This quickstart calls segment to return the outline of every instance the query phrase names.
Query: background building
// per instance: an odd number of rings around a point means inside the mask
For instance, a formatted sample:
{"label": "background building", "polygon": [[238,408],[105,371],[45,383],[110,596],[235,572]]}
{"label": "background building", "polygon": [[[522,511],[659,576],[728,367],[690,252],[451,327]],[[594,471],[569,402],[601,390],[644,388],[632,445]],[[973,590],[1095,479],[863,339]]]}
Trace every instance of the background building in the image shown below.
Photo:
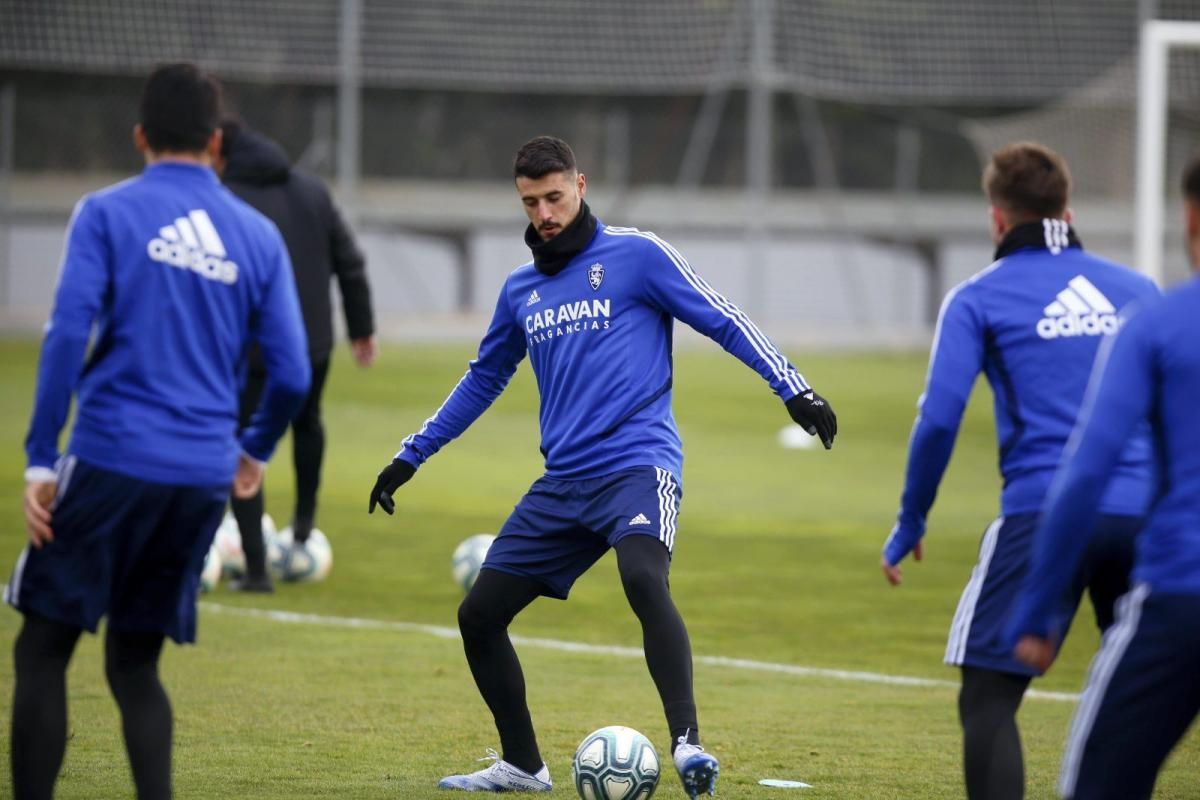
{"label": "background building", "polygon": [[[592,205],[604,221],[653,229],[675,242],[703,274],[782,337],[820,342],[908,345],[925,339],[944,291],[991,260],[977,173],[987,152],[1012,139],[1035,138],[1065,153],[1074,172],[1076,220],[1086,246],[1120,260],[1132,261],[1138,22],[1151,17],[1200,20],[1200,7],[1188,0],[1016,0],[1001,5],[983,0],[608,0],[604,2],[436,0],[276,0],[272,2],[111,0],[0,0],[0,321],[11,330],[41,325],[53,289],[64,224],[77,195],[139,169],[129,138],[142,78],[158,62],[193,59],[224,79],[229,109],[281,142],[294,158],[332,181],[363,237],[385,335],[438,337],[479,332],[463,315],[487,313],[504,274],[529,257],[518,236],[524,221],[508,180],[512,152],[531,135],[553,133],[571,141],[590,180]],[[1200,139],[1200,50],[1170,57],[1167,175],[1172,177]],[[1177,247],[1166,247],[1168,281],[1185,272]]]}

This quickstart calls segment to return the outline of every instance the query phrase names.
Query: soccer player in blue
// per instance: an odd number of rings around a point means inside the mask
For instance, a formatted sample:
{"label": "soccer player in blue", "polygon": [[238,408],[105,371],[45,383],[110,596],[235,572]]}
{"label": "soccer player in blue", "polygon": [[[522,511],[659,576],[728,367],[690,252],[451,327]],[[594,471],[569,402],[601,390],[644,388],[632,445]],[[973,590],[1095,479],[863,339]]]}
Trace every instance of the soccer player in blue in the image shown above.
{"label": "soccer player in blue", "polygon": [[392,493],[412,477],[418,467],[466,429],[499,395],[527,353],[541,393],[540,424],[547,473],[535,482],[503,526],[458,614],[464,649],[477,686],[495,719],[503,754],[486,770],[444,778],[439,787],[472,791],[550,791],[551,778],[540,754],[527,704],[523,672],[506,630],[514,617],[540,595],[565,599],[574,581],[610,548],[614,548],[626,597],[642,625],[646,661],[661,698],[671,736],[674,764],[690,797],[713,792],[719,762],[701,746],[693,694],[691,652],[686,629],[669,593],[668,575],[681,499],[682,447],[671,409],[673,319],[678,319],[710,337],[765,378],[798,424],[831,448],[837,429],[836,418],[829,406],[746,316],[699,277],[677,250],[654,234],[600,224],[585,203],[586,181],[565,141],[539,136],[520,147],[514,162],[514,182],[530,223],[524,235],[534,259],[508,276],[476,359],[440,409],[406,440],[371,490],[369,505],[393,513]]}
{"label": "soccer player in blue", "polygon": [[[1103,337],[1119,329],[1121,310],[1134,301],[1158,295],[1155,284],[1132,270],[1086,253],[1070,225],[1068,168],[1061,157],[1039,144],[1016,143],[994,153],[982,176],[996,249],[994,263],[947,294],[938,319],[925,389],[911,436],[906,478],[897,521],[883,549],[881,567],[892,585],[902,582],[900,561],[911,552],[920,561],[927,517],[950,456],[965,406],[978,374],[983,370],[992,389],[1003,486],[999,517],[987,527],[980,545],[979,560],[962,595],[950,633],[945,662],[961,668],[962,682],[958,705],[962,728],[966,790],[970,800],[1021,798],[1024,794],[1024,770],[1016,713],[1031,678],[1041,672],[1014,659],[1003,629],[1031,556],[1031,539],[1042,503],[1077,416],[1095,356]],[[1111,626],[1115,599],[1125,592],[1132,559],[1132,543],[1151,493],[1149,442],[1144,437],[1136,437],[1120,455],[1112,484],[1096,505],[1101,514],[1088,556],[1054,607],[1058,628],[1064,633],[1085,587],[1089,590],[1099,628]]]}
{"label": "soccer player in blue", "polygon": [[[1064,632],[1054,612],[1057,598],[1068,588],[1074,567],[1092,542],[1100,500],[1121,474],[1121,458],[1139,427],[1149,424],[1160,470],[1155,501],[1137,541],[1132,591],[1120,602],[1116,624],[1109,630],[1093,663],[1069,735],[1058,788],[1063,797],[1079,800],[1149,800],[1160,767],[1200,711],[1200,417],[1196,412],[1200,383],[1200,278],[1195,277],[1159,298],[1147,299],[1102,354],[1088,390],[1088,400],[1035,536],[1035,556],[1009,629],[1009,642],[1017,642],[1016,656],[1033,669],[1048,670]],[[1188,250],[1194,270],[1200,270],[1200,159],[1185,171],[1184,185]]]}
{"label": "soccer player in blue", "polygon": [[[67,741],[66,668],[82,631],[95,632],[106,615],[105,674],[118,706],[138,799],[171,797],[172,710],[157,670],[163,641],[194,642],[199,572],[230,494],[253,495],[261,481],[265,462],[309,389],[308,351],[290,264],[281,236],[269,221],[223,188],[209,166],[220,145],[220,89],[216,81],[186,63],[156,69],[145,84],[134,139],[148,166],[140,176],[82,198],[72,215],[54,305],[41,351],[34,408],[27,441],[25,515],[30,541],[18,559],[4,598],[25,616],[14,646],[15,675],[11,754],[15,799],[51,798]],[[237,438],[239,370],[251,343],[258,342],[271,371],[262,403],[251,424]],[[58,441],[74,393],[78,399],[69,445],[60,457]]]}

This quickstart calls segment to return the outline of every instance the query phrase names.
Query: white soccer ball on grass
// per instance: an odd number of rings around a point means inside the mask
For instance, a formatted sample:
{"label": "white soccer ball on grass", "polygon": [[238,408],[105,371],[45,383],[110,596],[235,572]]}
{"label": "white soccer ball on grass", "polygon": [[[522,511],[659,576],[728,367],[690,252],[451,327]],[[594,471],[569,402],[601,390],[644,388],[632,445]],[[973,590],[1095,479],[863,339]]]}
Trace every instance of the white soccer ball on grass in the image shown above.
{"label": "white soccer ball on grass", "polygon": [[268,569],[273,578],[287,582],[317,582],[325,579],[331,571],[333,561],[331,545],[326,535],[319,528],[313,528],[307,540],[302,544],[295,543],[292,526],[288,526],[265,538]]}
{"label": "white soccer ball on grass", "polygon": [[213,546],[217,551],[222,569],[222,573],[225,578],[239,578],[245,574],[245,556],[242,547],[241,535],[236,520],[231,513],[226,513],[215,534]]}
{"label": "white soccer ball on grass", "polygon": [[[233,514],[227,511],[214,537],[214,544],[220,556],[222,576],[228,579],[242,578],[245,574],[246,564],[241,535],[238,524]],[[276,533],[276,528],[273,520],[269,514],[264,513],[261,521],[264,543],[270,540]]]}
{"label": "white soccer ball on grass", "polygon": [[819,442],[818,437],[811,435],[800,426],[795,424],[789,424],[779,430],[777,437],[778,445],[785,449],[809,450],[815,448]]}
{"label": "white soccer ball on grass", "polygon": [[572,777],[579,796],[585,800],[647,800],[653,795],[658,783],[661,769],[658,754],[650,741],[636,730],[623,726],[608,726],[592,732],[580,744],[574,756],[572,768]]}
{"label": "white soccer ball on grass", "polygon": [[452,574],[455,581],[465,593],[470,590],[477,578],[491,544],[496,540],[492,534],[479,533],[469,537],[460,543],[456,548],[452,557]]}
{"label": "white soccer ball on grass", "polygon": [[220,551],[215,540],[206,554],[201,573],[199,587],[201,592],[212,592],[218,584],[223,570]]}

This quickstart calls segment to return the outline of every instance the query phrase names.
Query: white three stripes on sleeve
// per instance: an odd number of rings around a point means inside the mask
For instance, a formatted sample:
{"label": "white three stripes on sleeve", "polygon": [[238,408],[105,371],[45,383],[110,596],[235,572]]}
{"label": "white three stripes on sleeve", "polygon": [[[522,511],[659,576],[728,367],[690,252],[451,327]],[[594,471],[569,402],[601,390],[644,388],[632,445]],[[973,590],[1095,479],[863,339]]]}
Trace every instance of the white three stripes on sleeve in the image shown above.
{"label": "white three stripes on sleeve", "polygon": [[789,366],[786,359],[754,323],[735,305],[721,295],[699,276],[677,250],[654,234],[641,231],[635,228],[609,227],[604,228],[606,233],[619,236],[636,236],[653,242],[664,252],[687,282],[714,308],[734,323],[756,352],[768,365],[777,379],[786,384],[794,393],[798,394],[810,388],[800,373]]}
{"label": "white three stripes on sleeve", "polygon": [[415,433],[403,438],[400,450],[395,454],[394,458],[399,458],[405,451],[412,446],[416,438],[420,436],[425,436],[430,425],[436,422],[441,412],[450,401],[456,391],[469,376],[470,370],[468,369],[464,374],[451,392],[435,412],[425,420],[420,429]]}

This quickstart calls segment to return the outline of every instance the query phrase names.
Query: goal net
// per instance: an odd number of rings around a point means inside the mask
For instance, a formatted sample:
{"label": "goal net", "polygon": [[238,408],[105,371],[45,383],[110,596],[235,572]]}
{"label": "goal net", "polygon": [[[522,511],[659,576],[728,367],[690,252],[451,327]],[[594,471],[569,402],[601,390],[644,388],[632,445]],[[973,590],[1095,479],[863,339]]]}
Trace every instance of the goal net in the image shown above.
{"label": "goal net", "polygon": [[[279,0],[164,3],[159,0],[0,0],[0,81],[6,71],[134,77],[165,61],[192,59],[227,79],[274,85],[336,86],[339,75],[339,30],[346,8],[359,7],[361,36],[354,53],[366,89],[500,96],[542,94],[565,98],[650,98],[635,108],[634,135],[648,127],[644,116],[684,116],[656,146],[658,158],[634,171],[643,180],[667,182],[688,170],[662,164],[681,161],[704,104],[654,104],[655,97],[702,97],[764,84],[779,98],[774,144],[776,162],[802,163],[776,179],[776,186],[825,188],[854,186],[938,191],[971,191],[975,164],[959,165],[954,180],[937,183],[938,140],[953,139],[980,162],[999,145],[1018,139],[1039,139],[1063,153],[1073,169],[1076,201],[1132,208],[1136,184],[1139,15],[1200,23],[1200,4],[1192,0],[856,0],[608,0],[598,3],[556,0]],[[1170,197],[1182,164],[1200,143],[1200,49],[1172,48],[1164,82],[1166,115],[1162,164]],[[870,165],[858,167],[859,184],[845,180],[846,162],[863,156],[845,146],[857,134],[853,113],[869,122],[921,128],[922,144],[909,148],[902,129],[870,152]],[[735,118],[707,131],[722,164],[741,163],[743,123]],[[594,141],[627,128],[602,119],[588,124]],[[823,142],[812,131],[846,108]],[[824,104],[825,121],[809,113],[813,101]],[[841,159],[840,167],[822,172],[822,160]],[[499,124],[490,118],[474,120],[484,131]],[[1179,260],[1167,264],[1168,277],[1180,273]]]}
{"label": "goal net", "polygon": [[[771,27],[772,77],[780,90],[855,102],[1007,108],[1048,102],[1085,87],[1126,62],[1136,46],[1137,4],[1128,0],[1014,0],[1001,4],[985,0],[846,0],[608,0],[598,3],[551,0],[360,0],[362,71],[367,84],[467,90],[687,94],[743,78],[752,57],[753,28],[759,21]],[[0,67],[140,74],[164,60],[195,59],[229,77],[298,82],[334,82],[338,65],[338,26],[343,4],[330,0],[213,0],[203,3],[164,3],[153,0],[0,0]],[[1156,5],[1162,18],[1200,18],[1192,0],[1162,0]]]}

